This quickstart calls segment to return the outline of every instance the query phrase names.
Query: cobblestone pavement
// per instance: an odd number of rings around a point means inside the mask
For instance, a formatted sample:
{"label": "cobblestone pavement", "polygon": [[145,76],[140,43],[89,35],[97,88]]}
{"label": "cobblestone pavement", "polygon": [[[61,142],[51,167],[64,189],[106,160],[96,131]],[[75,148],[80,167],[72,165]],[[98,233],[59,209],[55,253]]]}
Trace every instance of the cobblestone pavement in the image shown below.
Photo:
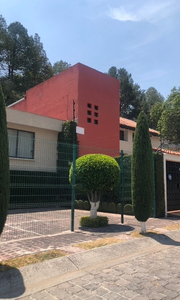
{"label": "cobblestone pavement", "polygon": [[106,299],[116,300],[114,299],[123,300],[131,299],[136,300],[153,300],[157,299],[170,300],[180,300],[180,247],[175,244],[172,246],[162,246],[162,249],[153,252],[149,254],[140,254],[136,257],[130,258],[120,262],[113,263],[109,266],[105,266],[87,270],[86,273],[74,279],[65,281],[62,283],[57,285],[33,294],[29,296],[22,297],[17,299],[30,300],[39,300],[64,299],[68,300],[75,299],[108,300]]}
{"label": "cobblestone pavement", "polygon": [[[65,211],[55,210],[56,211],[31,212],[11,214],[8,216],[8,220],[6,224],[5,230],[0,239],[0,261],[9,259],[28,254],[30,254],[52,249],[59,249],[69,253],[80,251],[83,251],[78,248],[72,247],[73,245],[84,241],[95,240],[99,238],[106,237],[117,236],[124,239],[130,239],[131,237],[129,233],[135,230],[140,230],[140,223],[136,221],[135,216],[124,216],[124,224],[121,224],[121,216],[116,214],[98,213],[100,215],[108,216],[110,225],[103,228],[86,230],[79,227],[79,217],[86,215],[90,215],[88,211],[75,210],[75,221],[74,232],[70,232],[70,217],[71,215],[70,210]],[[156,229],[161,230],[165,227],[177,224],[180,224],[180,218],[176,216],[174,217],[157,219],[151,218],[147,221],[147,230]]]}

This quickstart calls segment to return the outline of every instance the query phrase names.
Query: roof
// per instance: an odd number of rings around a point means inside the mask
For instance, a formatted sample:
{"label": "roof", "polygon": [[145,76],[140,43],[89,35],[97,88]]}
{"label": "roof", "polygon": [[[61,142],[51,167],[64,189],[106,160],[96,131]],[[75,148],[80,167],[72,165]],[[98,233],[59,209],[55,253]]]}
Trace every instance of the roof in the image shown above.
{"label": "roof", "polygon": [[[120,117],[119,123],[120,121],[120,127],[125,129],[134,130],[135,130],[136,126],[136,122],[125,118]],[[149,128],[149,131],[152,135],[157,136],[159,135],[159,132],[153,129]]]}
{"label": "roof", "polygon": [[155,148],[153,148],[153,151],[156,151],[167,154],[180,156],[180,152],[176,151],[175,151],[164,149],[157,148],[159,149]]}

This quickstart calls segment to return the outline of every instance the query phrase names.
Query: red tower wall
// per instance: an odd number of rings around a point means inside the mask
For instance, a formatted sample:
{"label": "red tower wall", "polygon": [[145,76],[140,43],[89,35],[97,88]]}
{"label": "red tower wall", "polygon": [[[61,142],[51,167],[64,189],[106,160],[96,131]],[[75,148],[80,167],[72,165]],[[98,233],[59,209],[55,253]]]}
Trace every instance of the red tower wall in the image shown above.
{"label": "red tower wall", "polygon": [[[40,84],[31,89],[26,92],[26,99],[15,104],[12,108],[41,115],[64,120],[73,120],[73,99],[75,102],[75,116],[78,121],[78,126],[85,128],[85,135],[78,135],[78,139],[80,143],[80,155],[91,153],[102,153],[114,156],[119,155],[119,81],[107,75],[79,63],[78,64]],[[88,122],[88,117],[91,121],[91,123]],[[88,116],[88,111],[92,113]],[[87,107],[91,104],[91,108]]]}

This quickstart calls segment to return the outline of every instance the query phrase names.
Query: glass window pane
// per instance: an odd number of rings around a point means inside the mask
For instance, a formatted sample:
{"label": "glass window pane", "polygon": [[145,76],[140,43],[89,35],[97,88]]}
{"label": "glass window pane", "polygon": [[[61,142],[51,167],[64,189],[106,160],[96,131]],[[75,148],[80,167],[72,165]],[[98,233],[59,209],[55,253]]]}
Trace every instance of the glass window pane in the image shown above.
{"label": "glass window pane", "polygon": [[33,158],[34,154],[34,148],[33,150],[34,144],[34,140],[33,142],[34,134],[30,132],[19,131],[18,134],[18,142],[17,157],[24,158]]}
{"label": "glass window pane", "polygon": [[12,157],[16,157],[16,153],[17,137],[17,130],[9,129],[8,128],[8,132],[9,148],[9,156]]}

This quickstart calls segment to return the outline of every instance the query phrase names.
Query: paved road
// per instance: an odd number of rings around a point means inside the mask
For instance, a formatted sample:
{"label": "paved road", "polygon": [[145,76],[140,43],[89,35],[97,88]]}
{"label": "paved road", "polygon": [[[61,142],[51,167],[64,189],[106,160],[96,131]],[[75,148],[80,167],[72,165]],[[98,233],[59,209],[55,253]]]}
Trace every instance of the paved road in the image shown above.
{"label": "paved road", "polygon": [[[68,253],[79,251],[77,248],[72,247],[74,243],[79,243],[84,241],[95,240],[99,238],[106,237],[117,236],[123,239],[129,239],[130,237],[129,233],[136,230],[140,230],[140,223],[136,220],[134,216],[124,216],[124,224],[121,224],[121,216],[116,214],[98,213],[100,215],[108,216],[110,225],[99,229],[94,229],[86,230],[82,228],[79,228],[79,218],[84,215],[89,215],[89,211],[84,211],[76,210],[75,215],[75,232],[70,232],[70,211],[63,211],[57,210],[55,211],[31,212],[13,214],[9,215],[5,230],[0,239],[0,261],[9,259],[28,254],[30,254],[56,248],[64,251]],[[147,230],[155,229],[162,230],[163,227],[180,224],[180,218],[178,217],[164,218],[158,219],[150,218],[147,222]]]}
{"label": "paved road", "polygon": [[[83,253],[82,256],[78,253],[69,256],[69,260],[72,263],[73,269],[62,276],[54,276],[54,281],[44,281],[46,286],[41,285],[39,291],[33,292],[27,291],[17,299],[12,297],[8,299],[38,300],[65,299],[65,300],[78,299],[104,300],[111,299],[125,300],[129,299],[136,300],[153,300],[157,299],[170,300],[180,300],[180,231],[174,231],[165,235],[161,234],[145,238],[132,240],[121,244],[108,246]],[[62,260],[59,266],[64,265]],[[59,264],[57,259],[56,264]],[[38,273],[38,268],[35,269]]]}

